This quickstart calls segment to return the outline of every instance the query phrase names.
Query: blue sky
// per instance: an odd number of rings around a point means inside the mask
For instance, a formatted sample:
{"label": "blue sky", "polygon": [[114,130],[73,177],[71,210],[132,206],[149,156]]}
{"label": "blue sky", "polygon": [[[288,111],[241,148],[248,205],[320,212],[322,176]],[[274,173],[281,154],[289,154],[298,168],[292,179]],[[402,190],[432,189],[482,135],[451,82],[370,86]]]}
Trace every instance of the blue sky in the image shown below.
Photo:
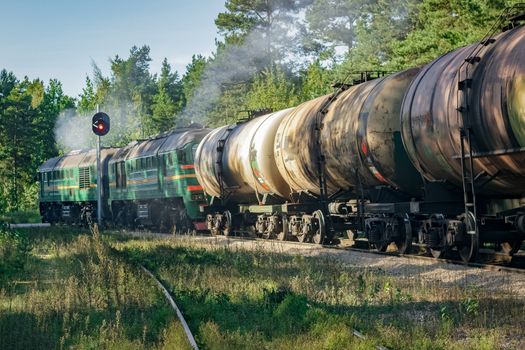
{"label": "blue sky", "polygon": [[214,21],[218,13],[224,10],[224,1],[218,0],[105,0],[18,0],[14,1],[0,0],[0,69],[5,68],[12,71],[21,79],[25,74],[31,78],[39,77],[46,82],[51,78],[57,78],[63,83],[64,91],[75,98],[84,86],[85,76],[92,73],[91,63],[93,59],[107,76],[109,72],[109,59],[117,54],[122,57],[127,57],[130,48],[134,45],[149,45],[151,49],[151,72],[159,72],[162,59],[166,56],[170,64],[182,75],[193,54],[210,55],[215,47],[215,40],[218,36]]}

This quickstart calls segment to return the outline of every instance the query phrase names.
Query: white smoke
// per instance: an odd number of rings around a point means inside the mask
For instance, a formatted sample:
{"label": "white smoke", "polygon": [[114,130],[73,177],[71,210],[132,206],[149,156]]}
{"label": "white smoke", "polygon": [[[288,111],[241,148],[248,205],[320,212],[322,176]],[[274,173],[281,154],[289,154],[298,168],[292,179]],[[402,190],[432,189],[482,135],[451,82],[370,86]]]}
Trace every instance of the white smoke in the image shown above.
{"label": "white smoke", "polygon": [[[268,29],[256,29],[251,31],[243,41],[241,45],[229,45],[207,64],[200,84],[189,101],[180,118],[185,121],[193,120],[206,125],[206,112],[215,105],[220,98],[223,86],[234,83],[243,82],[248,82],[261,67],[265,66],[264,62],[273,62],[276,54],[282,59],[280,63],[290,63],[296,69],[304,66],[308,62],[308,57],[295,55],[302,50],[297,48],[302,45],[304,30],[304,11],[297,13],[283,13],[280,18],[276,17]],[[280,55],[275,53],[281,49]]]}
{"label": "white smoke", "polygon": [[[91,148],[96,147],[96,136],[92,130],[92,117],[98,111],[94,110],[86,113],[77,113],[75,110],[71,109],[61,113],[55,125],[55,139],[61,150],[65,152],[72,150]],[[142,137],[140,133],[141,125],[139,118],[135,117],[136,113],[128,112],[133,110],[131,103],[127,103],[127,108],[114,108],[107,106],[100,107],[100,111],[108,114],[110,118],[110,129],[109,133],[101,138],[101,144],[104,146],[117,145],[121,146],[134,139]]]}

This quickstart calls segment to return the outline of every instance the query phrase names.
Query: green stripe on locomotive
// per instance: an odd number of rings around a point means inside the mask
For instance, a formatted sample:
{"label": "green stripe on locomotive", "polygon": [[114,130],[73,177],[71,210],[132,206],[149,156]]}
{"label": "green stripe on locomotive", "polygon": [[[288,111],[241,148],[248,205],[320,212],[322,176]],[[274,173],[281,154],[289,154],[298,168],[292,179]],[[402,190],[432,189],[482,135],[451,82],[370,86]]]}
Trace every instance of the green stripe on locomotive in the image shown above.
{"label": "green stripe on locomotive", "polygon": [[191,129],[177,129],[170,133],[160,135],[152,139],[134,142],[123,148],[116,154],[110,162],[108,175],[109,179],[110,202],[117,201],[128,201],[147,202],[151,200],[181,198],[185,206],[188,216],[192,219],[203,219],[199,209],[199,204],[205,204],[204,194],[196,179],[193,164],[193,153],[201,139],[208,133],[208,129]]}

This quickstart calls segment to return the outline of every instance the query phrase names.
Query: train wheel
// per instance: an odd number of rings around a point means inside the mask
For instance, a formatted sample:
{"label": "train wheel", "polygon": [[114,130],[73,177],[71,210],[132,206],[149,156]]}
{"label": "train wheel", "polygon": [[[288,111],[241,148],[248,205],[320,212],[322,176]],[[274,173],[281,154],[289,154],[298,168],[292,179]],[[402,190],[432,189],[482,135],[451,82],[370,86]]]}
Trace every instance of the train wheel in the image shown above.
{"label": "train wheel", "polygon": [[479,231],[476,230],[475,219],[473,213],[469,212],[466,217],[464,213],[460,219],[465,225],[465,232],[462,236],[461,240],[457,247],[460,256],[463,262],[470,262],[476,260],[479,248]]}
{"label": "train wheel", "polygon": [[512,256],[519,251],[523,242],[522,240],[515,240],[513,241],[507,242],[503,242],[499,244],[500,248],[500,252],[507,255]]}
{"label": "train wheel", "polygon": [[232,217],[230,211],[225,211],[223,214],[224,219],[223,226],[224,224],[223,231],[224,236],[230,236],[230,235],[232,232]]}
{"label": "train wheel", "polygon": [[313,235],[312,239],[315,244],[322,244],[326,236],[325,221],[322,211],[318,210],[313,213],[313,217],[318,220],[317,221],[317,228],[314,234]]}
{"label": "train wheel", "polygon": [[289,232],[288,234],[289,226],[288,220],[286,215],[283,215],[282,218],[282,231],[280,231],[277,235],[277,239],[280,241],[286,241],[288,238]]}
{"label": "train wheel", "polygon": [[296,236],[298,241],[302,243],[305,243],[306,242],[308,237],[307,236],[306,234],[302,233],[301,233]]}
{"label": "train wheel", "polygon": [[379,241],[381,242],[376,242],[374,245],[377,251],[382,252],[386,252],[387,249],[390,244],[389,242],[383,241]]}
{"label": "train wheel", "polygon": [[429,251],[432,256],[437,259],[444,258],[447,252],[448,251],[446,247],[444,248],[438,249],[440,248],[428,248]]}
{"label": "train wheel", "polygon": [[403,217],[398,217],[398,238],[394,240],[394,242],[396,249],[399,254],[406,254],[410,253],[412,246],[412,228],[408,214]]}

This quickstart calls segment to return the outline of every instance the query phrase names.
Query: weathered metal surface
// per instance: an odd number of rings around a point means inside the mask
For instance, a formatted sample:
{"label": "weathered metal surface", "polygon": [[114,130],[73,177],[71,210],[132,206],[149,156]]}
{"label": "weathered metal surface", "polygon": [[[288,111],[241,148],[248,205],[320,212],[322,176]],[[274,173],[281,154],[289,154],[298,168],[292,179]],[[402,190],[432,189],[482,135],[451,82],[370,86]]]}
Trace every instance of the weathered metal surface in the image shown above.
{"label": "weathered metal surface", "polygon": [[[475,174],[480,174],[477,184],[487,183],[478,191],[483,194],[525,195],[525,152],[500,152],[501,150],[518,149],[525,146],[525,26],[501,34],[497,36],[495,42],[483,48],[479,55],[481,60],[468,68],[472,71],[472,88],[468,95],[469,110],[468,115],[473,137],[472,147],[475,154],[487,154],[473,158]],[[472,45],[446,54],[424,67],[410,86],[404,101],[402,111],[402,138],[411,160],[428,180],[446,180],[458,186],[462,183],[461,163],[458,157],[460,153],[460,128],[469,127],[463,123],[464,115],[458,112],[458,69],[476,45]]]}
{"label": "weathered metal surface", "polygon": [[289,185],[285,182],[277,168],[274,153],[274,148],[275,136],[278,128],[283,119],[290,113],[292,109],[288,109],[261,117],[263,119],[251,137],[250,141],[249,152],[250,179],[249,184],[260,194],[273,194],[284,198],[288,197],[291,191]]}
{"label": "weathered metal surface", "polygon": [[[418,192],[419,187],[418,174],[408,159],[400,140],[399,115],[402,100],[405,92],[418,70],[412,69],[384,78],[375,80],[352,87],[343,93],[330,105],[324,118],[321,136],[322,151],[326,158],[325,166],[328,192],[333,193],[339,190],[353,190],[361,182],[363,186],[390,185],[410,193]],[[319,153],[315,130],[320,111],[329,95],[304,103],[292,111],[284,120],[278,130],[275,142],[275,154],[279,170],[292,189],[297,192],[304,191],[319,194],[319,176],[317,165]]]}
{"label": "weathered metal surface", "polygon": [[[197,149],[195,159],[195,167],[198,180],[208,194],[218,197],[225,194],[231,199],[243,202],[253,202],[262,199],[261,195],[270,194],[279,197],[285,197],[290,193],[289,188],[276,168],[273,145],[276,131],[281,121],[292,109],[288,109],[275,113],[268,114],[237,125],[225,126],[214,130],[204,138]],[[221,194],[221,180],[224,193]]]}

